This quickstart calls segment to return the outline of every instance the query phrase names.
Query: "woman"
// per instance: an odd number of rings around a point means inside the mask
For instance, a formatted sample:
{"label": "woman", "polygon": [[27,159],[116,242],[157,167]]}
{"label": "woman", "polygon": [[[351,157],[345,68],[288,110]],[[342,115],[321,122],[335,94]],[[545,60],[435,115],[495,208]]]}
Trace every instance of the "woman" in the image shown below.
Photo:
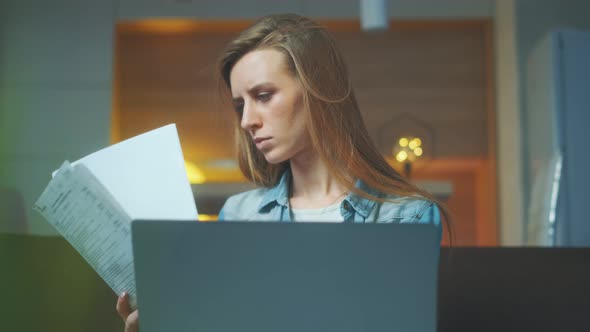
{"label": "woman", "polygon": [[[230,92],[236,114],[235,134],[240,168],[246,177],[261,188],[232,196],[228,199],[219,215],[220,220],[256,220],[307,222],[409,222],[433,224],[437,227],[440,241],[442,231],[439,209],[433,198],[404,179],[389,165],[373,144],[366,129],[354,95],[343,59],[332,38],[327,31],[307,18],[292,14],[266,16],[243,32],[226,47],[220,62],[220,69],[224,89]],[[126,296],[118,300],[117,309],[126,323],[126,331],[137,327],[137,312],[129,313]],[[446,210],[442,207],[443,216],[447,216]]]}

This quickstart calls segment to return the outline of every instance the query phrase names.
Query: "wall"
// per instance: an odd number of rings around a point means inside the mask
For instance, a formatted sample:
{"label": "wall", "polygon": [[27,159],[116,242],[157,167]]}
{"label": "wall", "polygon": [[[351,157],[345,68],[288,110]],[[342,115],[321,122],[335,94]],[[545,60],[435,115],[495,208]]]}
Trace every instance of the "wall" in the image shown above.
{"label": "wall", "polygon": [[0,231],[20,231],[24,229],[37,234],[54,234],[53,229],[36,213],[31,208],[49,180],[51,171],[59,167],[65,159],[74,160],[109,143],[112,83],[113,30],[115,19],[113,1],[71,0],[42,1],[26,0],[3,0],[0,5],[0,148],[0,212]]}
{"label": "wall", "polygon": [[500,238],[502,245],[521,245],[523,241],[523,196],[521,142],[521,130],[518,88],[519,84],[516,43],[516,27],[515,0],[503,0],[497,2],[496,7],[494,27],[495,75],[495,84],[497,135],[496,143],[498,186],[498,197]]}
{"label": "wall", "polygon": [[[426,146],[425,152],[432,158],[486,158],[488,150],[487,105],[488,94],[486,82],[491,79],[486,67],[486,22],[423,24],[416,22],[400,24],[395,30],[379,34],[368,34],[356,31],[334,31],[334,36],[346,59],[356,97],[364,116],[367,127],[377,145],[385,155],[391,155],[391,150],[399,135],[418,134]],[[117,51],[118,85],[121,139],[128,138],[171,121],[177,121],[186,158],[195,164],[209,160],[234,158],[233,142],[224,138],[232,135],[231,122],[232,111],[220,110],[220,99],[217,93],[216,60],[224,45],[235,33],[215,32],[212,27],[204,31],[190,31],[171,34],[136,31],[120,32],[119,37],[120,46]]]}
{"label": "wall", "polygon": [[[222,0],[179,1],[175,3],[159,0],[121,0],[118,12],[118,20],[131,20],[158,17],[185,17],[207,19],[221,19],[254,18],[273,13],[292,12],[317,18],[357,18],[359,14],[359,0],[293,0],[289,1],[257,0],[244,1]],[[404,18],[461,18],[488,17],[493,16],[495,0],[389,0],[389,12],[391,17]]]}

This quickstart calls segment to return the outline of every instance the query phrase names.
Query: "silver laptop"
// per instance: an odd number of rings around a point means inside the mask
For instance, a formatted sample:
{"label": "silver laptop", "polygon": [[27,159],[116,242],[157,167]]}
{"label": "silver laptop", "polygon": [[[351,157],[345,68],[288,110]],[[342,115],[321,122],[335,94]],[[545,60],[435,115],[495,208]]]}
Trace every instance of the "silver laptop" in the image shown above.
{"label": "silver laptop", "polygon": [[436,331],[436,297],[439,248],[435,226],[416,224],[361,224],[238,222],[206,223],[182,221],[139,221],[132,222],[132,236],[141,332],[180,331],[219,332],[381,332],[385,331],[432,332]]}

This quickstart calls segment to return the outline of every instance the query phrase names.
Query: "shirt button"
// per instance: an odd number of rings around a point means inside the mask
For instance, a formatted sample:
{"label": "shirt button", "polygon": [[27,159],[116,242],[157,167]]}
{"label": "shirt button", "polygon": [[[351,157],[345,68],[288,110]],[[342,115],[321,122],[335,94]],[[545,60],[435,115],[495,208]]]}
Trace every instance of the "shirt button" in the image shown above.
{"label": "shirt button", "polygon": [[343,208],[348,211],[349,209],[350,211],[350,206],[348,202],[346,201],[344,201],[343,204]]}

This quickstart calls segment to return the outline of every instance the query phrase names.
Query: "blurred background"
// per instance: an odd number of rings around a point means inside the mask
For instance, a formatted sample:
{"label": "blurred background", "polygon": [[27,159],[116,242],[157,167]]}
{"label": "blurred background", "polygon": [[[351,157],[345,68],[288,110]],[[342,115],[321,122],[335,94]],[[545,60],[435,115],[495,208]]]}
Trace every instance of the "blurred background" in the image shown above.
{"label": "blurred background", "polygon": [[[333,32],[349,66],[351,77],[369,132],[387,160],[410,179],[446,202],[454,216],[455,246],[589,246],[590,226],[584,213],[585,193],[590,184],[587,125],[590,121],[588,89],[590,73],[590,31],[590,2],[583,0],[407,0],[375,1],[375,14],[361,18],[361,0],[232,1],[228,0],[53,0],[0,0],[0,235],[0,250],[9,262],[17,265],[15,252],[33,255],[60,236],[32,207],[50,179],[50,174],[65,160],[74,161],[97,150],[169,123],[176,123],[200,217],[214,220],[227,195],[251,188],[237,169],[232,143],[231,112],[219,97],[216,61],[224,44],[257,18],[267,14],[293,12],[313,18]],[[83,270],[84,262],[64,263],[63,269],[40,267],[33,258],[26,276],[1,273],[2,285],[64,278],[64,271],[79,265],[82,271],[69,276],[71,286],[89,294],[88,286],[96,281],[92,271]],[[59,243],[51,259],[78,260],[66,246]],[[80,322],[93,316],[94,306],[76,308]],[[48,294],[74,299],[76,293],[64,295],[48,286]],[[377,21],[375,30],[363,28]],[[36,244],[24,244],[32,238]]]}

